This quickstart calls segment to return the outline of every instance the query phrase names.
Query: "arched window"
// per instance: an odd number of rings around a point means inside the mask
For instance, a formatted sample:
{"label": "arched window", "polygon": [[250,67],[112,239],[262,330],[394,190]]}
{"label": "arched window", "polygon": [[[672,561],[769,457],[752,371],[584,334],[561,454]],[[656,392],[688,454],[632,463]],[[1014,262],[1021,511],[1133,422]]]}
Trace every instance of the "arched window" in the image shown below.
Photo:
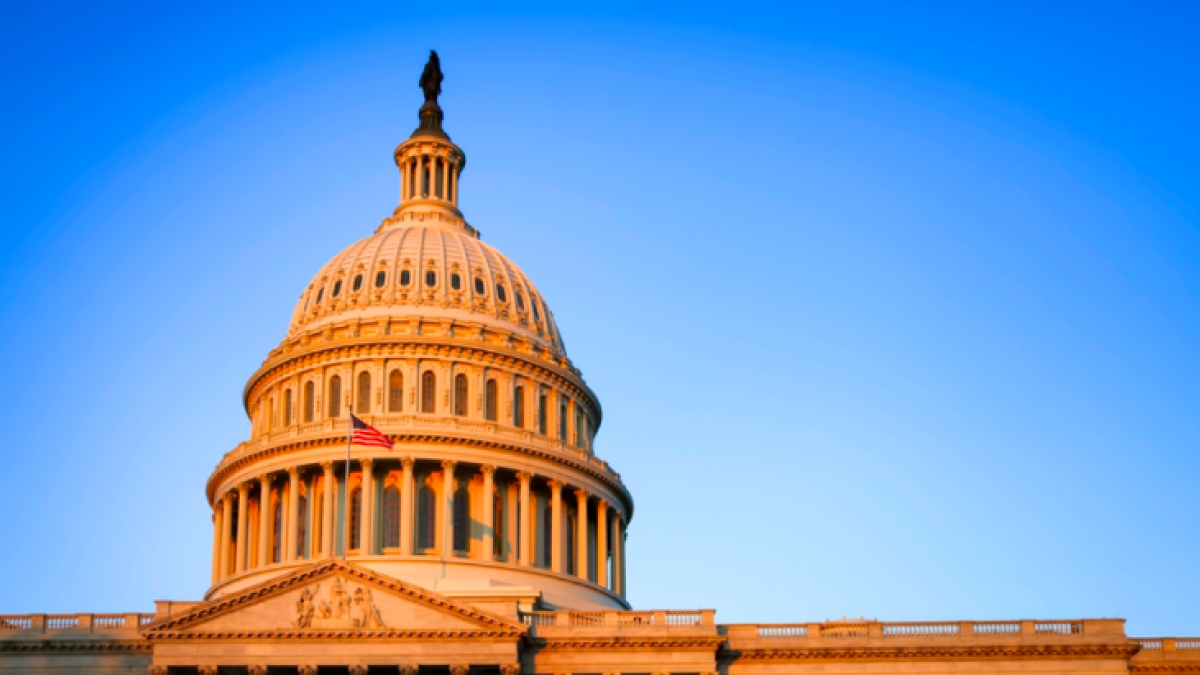
{"label": "arched window", "polygon": [[546,435],[547,431],[547,397],[543,394],[539,395],[538,410],[538,430],[541,435]]}
{"label": "arched window", "polygon": [[370,412],[371,377],[369,372],[364,371],[359,373],[358,378],[358,386],[356,400],[356,412],[365,414]]}
{"label": "arched window", "polygon": [[466,416],[468,409],[468,386],[466,374],[457,374],[455,380],[454,414],[460,416]]}
{"label": "arched window", "polygon": [[493,555],[499,558],[503,553],[503,548],[504,534],[503,501],[498,490],[494,493],[493,508]]}
{"label": "arched window", "polygon": [[298,521],[296,525],[297,529],[297,545],[296,556],[303,558],[307,557],[306,553],[307,535],[308,528],[307,519],[307,495],[301,494],[298,501]]}
{"label": "arched window", "polygon": [[481,296],[485,294],[485,284],[482,278],[476,277],[474,279],[474,289],[476,294]]}
{"label": "arched window", "polygon": [[436,410],[436,374],[431,371],[427,371],[422,374],[422,388],[421,413],[434,413]]}
{"label": "arched window", "polygon": [[524,428],[525,424],[525,390],[523,386],[517,386],[514,391],[513,412],[514,417],[513,424],[517,427]]}
{"label": "arched window", "polygon": [[428,485],[423,485],[418,492],[418,516],[417,547],[420,551],[435,548],[436,522],[436,500],[434,492]]}
{"label": "arched window", "polygon": [[361,487],[355,487],[350,494],[349,535],[349,549],[354,550],[360,548],[360,533],[362,497],[362,491]]}
{"label": "arched window", "polygon": [[402,412],[403,390],[403,376],[400,370],[392,370],[389,376],[389,385],[388,408],[389,412]]}
{"label": "arched window", "polygon": [[342,286],[342,280],[338,279],[340,280],[336,281],[332,293],[332,297],[337,298],[340,294]]}
{"label": "arched window", "polygon": [[497,282],[496,287],[496,295],[497,299],[501,302],[507,302],[506,292],[504,286]]}
{"label": "arched window", "polygon": [[574,430],[574,444],[579,447],[583,447],[582,438],[582,433],[583,427],[582,420],[583,414],[581,406],[576,405],[575,409]]}
{"label": "arched window", "polygon": [[430,287],[436,286],[437,282],[437,274],[434,270],[430,270],[425,273],[425,286]]}
{"label": "arched window", "polygon": [[273,538],[271,560],[274,564],[281,561],[282,543],[282,529],[283,515],[282,510],[283,494],[281,492],[275,503],[272,516],[273,518]]}
{"label": "arched window", "polygon": [[411,283],[411,274],[410,270],[402,270],[400,275],[399,282],[401,286],[409,286]]}
{"label": "arched window", "polygon": [[272,395],[268,400],[266,407],[265,405],[266,420],[265,427],[267,431],[271,431],[275,425],[275,399]]}
{"label": "arched window", "polygon": [[329,391],[328,414],[329,418],[336,418],[340,417],[341,411],[341,399],[342,393],[340,376],[335,375],[330,379]]}
{"label": "arched window", "polygon": [[324,288],[322,287],[318,292],[316,299],[316,305],[320,304],[323,298],[323,294]]}
{"label": "arched window", "polygon": [[550,568],[552,564],[552,546],[556,543],[552,541],[553,539],[553,516],[551,507],[547,506],[543,511],[543,525],[542,529],[543,551],[542,562],[544,567]]}
{"label": "arched window", "polygon": [[384,524],[383,543],[384,548],[395,548],[400,546],[400,490],[394,485],[390,485],[384,490],[383,509]]}
{"label": "arched window", "polygon": [[451,286],[452,290],[461,290],[461,276],[457,273],[452,273],[450,278]]}
{"label": "arched window", "polygon": [[564,401],[560,403],[560,407],[558,419],[558,433],[559,439],[565,442],[567,438],[568,404]]}
{"label": "arched window", "polygon": [[361,290],[363,282],[363,274],[359,274],[354,277],[353,283],[353,291],[357,292],[357,291]]}
{"label": "arched window", "polygon": [[576,518],[573,510],[568,510],[565,526],[566,562],[566,573],[571,574],[576,574]]}
{"label": "arched window", "polygon": [[304,422],[313,422],[315,413],[315,387],[314,382],[310,381],[305,384],[304,391]]}
{"label": "arched window", "polygon": [[470,495],[466,487],[460,487],[454,493],[454,538],[453,547],[455,552],[465,552],[469,550],[471,516],[470,511]]}
{"label": "arched window", "polygon": [[530,302],[533,314],[535,321],[540,321],[540,317],[537,298],[534,296],[530,296]]}
{"label": "arched window", "polygon": [[376,273],[375,282],[375,287],[380,288],[384,286],[386,282],[386,278],[387,274],[386,271],[380,271]]}
{"label": "arched window", "polygon": [[515,298],[517,307],[519,311],[524,311],[525,307],[523,296],[518,290],[515,294]]}
{"label": "arched window", "polygon": [[496,382],[493,378],[486,381],[485,392],[485,416],[488,421],[497,421],[498,417],[498,394]]}

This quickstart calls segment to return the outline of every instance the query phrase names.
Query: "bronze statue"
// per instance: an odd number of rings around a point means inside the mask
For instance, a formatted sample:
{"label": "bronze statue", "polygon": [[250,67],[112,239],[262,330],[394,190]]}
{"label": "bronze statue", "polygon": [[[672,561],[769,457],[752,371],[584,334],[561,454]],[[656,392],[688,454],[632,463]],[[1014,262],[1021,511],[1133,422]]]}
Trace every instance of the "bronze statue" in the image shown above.
{"label": "bronze statue", "polygon": [[437,104],[437,98],[441,91],[441,84],[444,78],[440,65],[440,61],[437,52],[431,49],[429,60],[425,66],[419,81],[419,85],[422,89],[424,93],[426,103],[430,103]]}

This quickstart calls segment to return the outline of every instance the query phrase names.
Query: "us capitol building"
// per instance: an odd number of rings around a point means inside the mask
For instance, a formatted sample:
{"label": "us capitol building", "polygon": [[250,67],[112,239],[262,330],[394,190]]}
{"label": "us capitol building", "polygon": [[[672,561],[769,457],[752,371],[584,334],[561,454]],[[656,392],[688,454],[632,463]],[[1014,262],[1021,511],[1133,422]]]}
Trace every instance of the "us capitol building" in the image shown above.
{"label": "us capitol building", "polygon": [[[440,65],[434,53],[420,80],[425,96],[418,129],[394,150],[401,204],[368,236],[335,255],[302,290],[284,338],[249,379],[242,398],[251,423],[250,438],[223,456],[205,485],[213,522],[211,585],[201,601],[159,601],[153,614],[0,615],[0,673],[278,674],[601,675],[771,675],[803,672],[848,675],[887,673],[1036,673],[1048,675],[1200,672],[1200,638],[1129,638],[1121,618],[893,623],[866,619],[784,624],[719,624],[713,610],[634,610],[626,599],[626,529],[634,514],[634,499],[616,471],[594,451],[602,405],[567,354],[553,313],[532,281],[509,259],[483,241],[458,208],[465,154],[442,129]],[[350,413],[389,436],[394,448],[356,446],[346,462]]]}

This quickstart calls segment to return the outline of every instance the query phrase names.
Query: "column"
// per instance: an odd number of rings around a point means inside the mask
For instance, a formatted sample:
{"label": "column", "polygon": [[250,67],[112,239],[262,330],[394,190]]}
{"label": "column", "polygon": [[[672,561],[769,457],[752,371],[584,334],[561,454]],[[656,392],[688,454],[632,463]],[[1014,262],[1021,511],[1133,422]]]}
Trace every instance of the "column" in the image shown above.
{"label": "column", "polygon": [[400,187],[399,194],[401,203],[406,202],[408,198],[407,191],[408,177],[407,162],[398,162],[398,169],[400,176]]}
{"label": "column", "polygon": [[221,572],[221,535],[223,524],[221,518],[221,507],[219,503],[214,505],[214,509],[212,517],[213,529],[213,540],[212,559],[211,582],[214,586],[220,578]]}
{"label": "column", "polygon": [[442,464],[443,472],[443,533],[441,544],[441,551],[442,557],[451,557],[455,554],[453,548],[454,542],[454,470],[457,463],[453,460],[444,460]]}
{"label": "column", "polygon": [[248,535],[248,505],[249,483],[243,483],[237,487],[238,501],[237,533],[235,555],[235,573],[240,573],[246,570]]}
{"label": "column", "polygon": [[575,491],[577,502],[576,552],[576,575],[585,580],[589,580],[588,514],[588,501],[590,494],[586,490],[580,489]]}
{"label": "column", "polygon": [[287,470],[289,479],[287,513],[284,525],[281,529],[283,533],[283,553],[281,557],[283,561],[295,561],[298,556],[298,535],[301,525],[298,521],[299,517],[299,495],[300,487],[299,468],[292,467]]}
{"label": "column", "polygon": [[333,462],[327,461],[321,463],[324,474],[322,490],[322,519],[321,544],[320,549],[322,558],[328,558],[333,557],[333,545],[335,537],[334,526],[334,510],[336,494]]}
{"label": "column", "polygon": [[484,465],[480,470],[483,475],[483,486],[481,511],[483,527],[479,556],[475,556],[485,560],[494,560],[495,535],[494,508],[494,474],[496,467],[491,465]]}
{"label": "column", "polygon": [[363,484],[362,491],[362,512],[360,520],[360,555],[372,555],[374,551],[374,515],[375,511],[373,463],[372,458],[364,458],[360,460]]}
{"label": "column", "polygon": [[625,556],[626,542],[626,524],[623,517],[619,515],[617,522],[617,529],[619,548],[618,554],[619,570],[617,577],[619,584],[619,594],[624,598],[627,592],[626,579],[626,560]]}
{"label": "column", "polygon": [[530,515],[530,482],[533,474],[523,471],[516,474],[519,481],[519,509],[517,522],[519,522],[518,563],[523,566],[529,566],[531,562],[531,527],[532,523]]}
{"label": "column", "polygon": [[547,482],[551,495],[551,517],[552,527],[547,544],[551,551],[551,568],[553,572],[564,572],[563,512],[561,494],[563,483],[556,480],[551,480]]}
{"label": "column", "polygon": [[403,457],[402,462],[403,471],[401,489],[400,545],[401,555],[411,555],[413,546],[413,531],[414,519],[413,515],[414,497],[413,467],[415,461],[410,457]]}
{"label": "column", "polygon": [[458,202],[458,172],[459,162],[454,162],[452,165],[452,173],[451,180],[452,190],[451,188],[452,203],[456,206]]}
{"label": "column", "polygon": [[620,583],[621,567],[620,552],[622,547],[622,541],[620,523],[620,513],[615,508],[610,518],[611,526],[612,550],[611,571],[612,577],[610,587],[613,591],[619,595],[621,594]]}
{"label": "column", "polygon": [[597,534],[596,543],[596,583],[602,587],[608,587],[607,553],[609,520],[607,502],[601,497],[597,502],[596,513],[596,530]]}
{"label": "column", "polygon": [[232,493],[227,493],[221,497],[222,507],[222,515],[221,519],[222,527],[220,550],[219,573],[219,577],[222,579],[226,577],[231,573],[230,566],[230,547],[232,540]]}
{"label": "column", "polygon": [[441,194],[443,199],[449,200],[449,183],[450,165],[447,157],[442,157],[440,160],[443,170]]}
{"label": "column", "polygon": [[270,505],[270,480],[268,474],[263,474],[258,477],[260,487],[259,496],[258,552],[257,561],[257,567],[264,567],[272,562],[269,556],[270,547],[269,547],[272,531],[270,519],[272,512]]}

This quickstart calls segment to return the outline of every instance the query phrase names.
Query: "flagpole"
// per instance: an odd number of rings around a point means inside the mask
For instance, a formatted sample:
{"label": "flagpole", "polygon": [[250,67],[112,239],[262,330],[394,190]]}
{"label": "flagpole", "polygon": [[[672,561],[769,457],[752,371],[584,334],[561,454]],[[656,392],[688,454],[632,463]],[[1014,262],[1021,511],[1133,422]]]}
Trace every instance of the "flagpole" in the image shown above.
{"label": "flagpole", "polygon": [[345,469],[345,476],[343,494],[344,521],[343,534],[343,544],[342,559],[346,560],[348,546],[349,512],[349,501],[348,503],[349,489],[350,463],[353,432],[352,412],[347,408],[347,449]]}

